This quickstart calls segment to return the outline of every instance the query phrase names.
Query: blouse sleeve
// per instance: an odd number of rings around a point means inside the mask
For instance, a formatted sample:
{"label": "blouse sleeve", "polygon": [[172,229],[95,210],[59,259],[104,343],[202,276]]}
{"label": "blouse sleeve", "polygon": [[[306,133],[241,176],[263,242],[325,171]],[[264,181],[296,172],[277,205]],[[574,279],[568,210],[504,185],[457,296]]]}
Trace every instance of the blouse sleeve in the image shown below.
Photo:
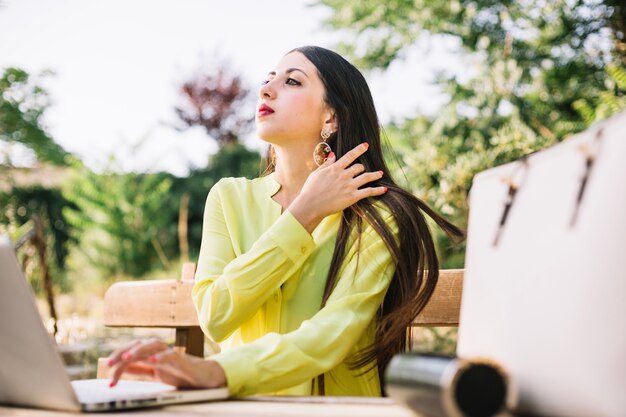
{"label": "blouse sleeve", "polygon": [[252,246],[247,252],[236,257],[228,230],[228,225],[223,211],[222,194],[225,182],[221,181],[212,188],[208,196],[204,214],[203,233],[195,284],[192,293],[200,324],[207,335],[217,342],[225,340],[243,323],[254,315],[261,306],[283,283],[285,279],[297,271],[310,255],[315,245],[313,238],[299,222],[286,210],[276,221]]}
{"label": "blouse sleeve", "polygon": [[249,395],[257,393],[278,391],[304,382],[335,367],[345,359],[374,318],[380,306],[395,271],[395,263],[384,242],[372,228],[368,227],[362,237],[359,253],[351,253],[340,272],[340,279],[324,307],[310,319],[303,322],[298,329],[286,334],[269,333],[254,341],[211,356],[224,368],[231,395]]}

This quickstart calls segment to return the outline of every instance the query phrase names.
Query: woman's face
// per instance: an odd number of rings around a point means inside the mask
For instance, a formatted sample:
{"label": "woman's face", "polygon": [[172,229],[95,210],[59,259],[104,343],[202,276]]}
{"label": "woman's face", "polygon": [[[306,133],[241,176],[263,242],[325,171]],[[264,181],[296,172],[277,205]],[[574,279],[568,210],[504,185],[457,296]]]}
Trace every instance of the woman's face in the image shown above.
{"label": "woman's face", "polygon": [[[317,69],[301,52],[292,52],[282,58],[274,70],[270,72],[260,89],[256,115],[256,121],[257,131],[260,138],[272,144],[286,146],[296,143],[300,146],[313,146],[320,141],[320,133],[326,122],[330,122],[332,118],[332,113],[324,101],[325,91],[324,86],[318,75]],[[332,124],[326,128],[334,130]]]}

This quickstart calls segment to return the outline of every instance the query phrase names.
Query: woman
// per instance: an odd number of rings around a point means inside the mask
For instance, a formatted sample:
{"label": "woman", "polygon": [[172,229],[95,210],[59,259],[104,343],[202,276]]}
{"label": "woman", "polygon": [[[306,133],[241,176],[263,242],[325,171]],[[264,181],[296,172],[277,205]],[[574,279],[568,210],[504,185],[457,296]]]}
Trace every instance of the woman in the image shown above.
{"label": "woman", "polygon": [[222,346],[222,351],[206,360],[178,354],[159,341],[137,342],[112,354],[109,365],[114,367],[112,386],[123,372],[150,374],[161,381],[182,387],[228,387],[233,396],[272,392],[284,395],[320,395],[381,396],[380,374],[393,355],[407,349],[407,326],[423,307],[435,287],[438,275],[438,263],[433,243],[422,210],[449,234],[458,237],[463,233],[430,210],[426,205],[394,183],[382,157],[379,125],[370,91],[361,73],[338,54],[322,48],[309,46],[295,49],[284,56],[260,88],[256,118],[258,135],[270,144],[267,175],[253,180],[225,178],[212,188],[206,202],[203,236],[193,297],[203,331]]}

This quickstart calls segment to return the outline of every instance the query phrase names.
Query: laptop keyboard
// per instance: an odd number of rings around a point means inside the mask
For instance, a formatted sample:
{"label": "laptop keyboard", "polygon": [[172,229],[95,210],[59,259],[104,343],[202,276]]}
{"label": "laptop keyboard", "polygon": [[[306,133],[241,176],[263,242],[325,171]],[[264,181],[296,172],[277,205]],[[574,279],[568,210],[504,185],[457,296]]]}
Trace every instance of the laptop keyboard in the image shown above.
{"label": "laptop keyboard", "polygon": [[111,388],[107,385],[111,382],[107,379],[93,379],[89,380],[82,380],[72,381],[72,385],[80,403],[86,404],[99,403],[132,399],[138,399],[154,397],[160,393],[177,390],[172,386],[155,382],[137,381],[129,381],[121,380],[115,387]]}

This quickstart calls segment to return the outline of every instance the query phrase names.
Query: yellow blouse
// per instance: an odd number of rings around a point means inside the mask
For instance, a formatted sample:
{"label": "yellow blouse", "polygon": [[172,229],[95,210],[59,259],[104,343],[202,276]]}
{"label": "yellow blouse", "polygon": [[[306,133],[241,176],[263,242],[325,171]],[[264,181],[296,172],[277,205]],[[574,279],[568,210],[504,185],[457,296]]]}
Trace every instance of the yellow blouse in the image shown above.
{"label": "yellow blouse", "polygon": [[[310,395],[312,379],[325,372],[325,395],[380,396],[381,390],[376,366],[363,374],[363,370],[351,370],[346,362],[354,353],[371,344],[374,336],[375,315],[383,299],[395,269],[392,257],[381,238],[369,225],[365,225],[359,252],[352,236],[337,283],[324,308],[319,309],[342,214],[327,216],[310,235],[289,211],[282,212],[282,207],[271,198],[281,187],[272,174],[258,179],[230,178],[220,180],[209,192],[205,210],[202,241],[193,296],[201,327],[207,336],[221,345],[221,352],[211,357],[223,367],[231,395],[270,393],[281,395]],[[388,221],[392,216],[386,211]]]}

